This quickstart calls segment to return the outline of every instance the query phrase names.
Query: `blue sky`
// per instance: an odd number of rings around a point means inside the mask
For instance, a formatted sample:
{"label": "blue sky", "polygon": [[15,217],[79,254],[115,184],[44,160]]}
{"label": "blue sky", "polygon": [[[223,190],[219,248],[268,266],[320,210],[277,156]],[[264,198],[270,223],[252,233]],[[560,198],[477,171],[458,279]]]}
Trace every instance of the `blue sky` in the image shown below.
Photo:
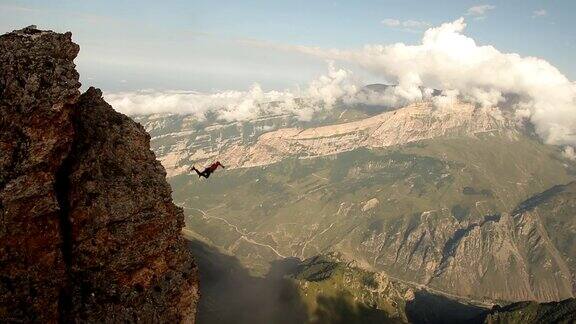
{"label": "blue sky", "polygon": [[35,23],[42,29],[73,32],[75,41],[82,47],[77,61],[84,85],[94,85],[109,91],[148,89],[183,89],[205,91],[228,89],[245,89],[257,81],[265,89],[281,89],[304,83],[326,71],[326,64],[322,59],[295,52],[283,51],[264,46],[254,46],[255,42],[343,49],[357,49],[367,44],[418,43],[425,28],[464,17],[468,25],[464,33],[483,45],[492,45],[501,51],[543,58],[555,66],[571,80],[576,80],[576,30],[575,25],[576,1],[569,0],[445,1],[299,1],[161,1],[16,1],[0,0],[0,28],[3,33]]}

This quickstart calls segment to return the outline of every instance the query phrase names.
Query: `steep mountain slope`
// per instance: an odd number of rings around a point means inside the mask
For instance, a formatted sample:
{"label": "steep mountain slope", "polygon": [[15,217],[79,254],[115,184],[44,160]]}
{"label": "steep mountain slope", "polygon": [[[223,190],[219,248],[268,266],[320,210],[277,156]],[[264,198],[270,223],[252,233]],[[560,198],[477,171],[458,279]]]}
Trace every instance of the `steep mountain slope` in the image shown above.
{"label": "steep mountain slope", "polygon": [[71,41],[71,35],[38,30],[32,26],[0,37],[0,181],[0,322],[181,322],[193,322],[198,298],[197,269],[180,233],[183,223],[183,211],[172,203],[164,169],[150,150],[149,136],[141,126],[115,111],[102,99],[100,91],[92,88],[80,96],[78,77],[73,61],[80,48]]}
{"label": "steep mountain slope", "polygon": [[[561,259],[566,261],[566,265],[571,273],[573,290],[576,290],[576,254],[576,182],[572,182],[566,185],[559,185],[534,196],[520,204],[514,212],[514,217],[524,224],[528,223],[532,220],[538,220],[540,228],[532,228],[524,225],[521,229],[523,234],[530,230],[535,230],[550,233],[549,237],[550,241],[545,243],[549,246],[552,245],[558,249],[557,259]],[[542,244],[537,241],[530,241],[530,249],[539,248]]]}
{"label": "steep mountain slope", "polygon": [[169,176],[186,173],[193,162],[205,162],[213,158],[226,148],[239,143],[249,143],[268,130],[295,125],[295,119],[288,116],[272,116],[245,123],[212,124],[207,122],[200,122],[191,116],[161,115],[149,115],[145,116],[133,116],[134,120],[143,124],[152,137],[152,148],[166,169]]}
{"label": "steep mountain slope", "polygon": [[570,277],[565,258],[558,258],[558,249],[553,245],[541,243],[542,251],[531,248],[530,241],[550,242],[547,231],[527,231],[528,235],[519,236],[522,227],[540,225],[540,219],[523,220],[510,216],[516,205],[538,191],[569,180],[571,171],[555,158],[553,149],[526,139],[513,141],[487,135],[483,138],[470,139],[460,138],[424,141],[418,144],[390,150],[357,150],[333,157],[308,160],[289,159],[263,168],[252,168],[222,173],[204,183],[186,176],[172,178],[175,200],[185,208],[188,225],[218,246],[223,247],[253,267],[265,267],[269,260],[286,256],[307,257],[328,251],[339,251],[352,257],[365,267],[385,271],[401,279],[428,285],[460,296],[509,300],[554,300],[572,296]]}

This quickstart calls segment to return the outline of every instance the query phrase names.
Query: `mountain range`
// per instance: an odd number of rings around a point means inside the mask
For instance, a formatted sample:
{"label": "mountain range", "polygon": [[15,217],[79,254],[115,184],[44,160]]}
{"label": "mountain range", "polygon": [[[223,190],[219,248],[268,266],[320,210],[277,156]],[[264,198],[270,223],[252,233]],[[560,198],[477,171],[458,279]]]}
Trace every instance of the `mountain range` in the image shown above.
{"label": "mountain range", "polygon": [[[288,115],[266,116],[250,121],[228,123],[209,118],[201,121],[189,115],[159,115],[133,116],[152,135],[151,146],[166,169],[176,203],[185,209],[187,228],[210,244],[238,257],[248,268],[257,273],[265,273],[271,261],[289,257],[304,259],[336,252],[365,270],[382,272],[394,279],[459,299],[490,305],[527,300],[549,302],[573,297],[575,290],[574,209],[576,164],[562,154],[561,148],[545,144],[535,133],[531,124],[516,118],[507,107],[482,108],[459,100],[440,107],[430,99],[397,108],[340,104],[331,110],[320,111],[309,123]],[[202,166],[219,159],[228,168],[204,182],[188,171],[192,165]],[[379,91],[383,87],[375,85],[364,91]]]}

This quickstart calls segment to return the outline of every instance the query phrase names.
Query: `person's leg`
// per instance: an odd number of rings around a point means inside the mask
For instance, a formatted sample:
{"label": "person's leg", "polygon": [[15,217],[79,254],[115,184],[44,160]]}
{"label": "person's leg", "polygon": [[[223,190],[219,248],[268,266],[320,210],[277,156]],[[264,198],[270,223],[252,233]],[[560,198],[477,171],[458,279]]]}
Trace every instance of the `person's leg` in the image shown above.
{"label": "person's leg", "polygon": [[196,172],[199,177],[203,176],[203,172],[202,174],[197,168],[196,170],[195,166],[193,166],[192,169],[193,170]]}

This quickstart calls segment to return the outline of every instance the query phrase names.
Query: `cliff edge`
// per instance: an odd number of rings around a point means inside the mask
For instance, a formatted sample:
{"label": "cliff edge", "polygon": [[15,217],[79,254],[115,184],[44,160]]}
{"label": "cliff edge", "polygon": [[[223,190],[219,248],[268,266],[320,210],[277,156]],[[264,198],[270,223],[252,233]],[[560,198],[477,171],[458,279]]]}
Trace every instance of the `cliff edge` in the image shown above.
{"label": "cliff edge", "polygon": [[79,46],[71,41],[71,33],[60,34],[50,31],[41,31],[32,26],[0,36],[0,322],[62,322],[193,322],[199,297],[197,268],[179,232],[184,225],[182,211],[171,201],[171,190],[165,179],[167,174],[150,149],[150,137],[140,125],[113,110],[102,98],[100,90],[91,88],[82,95],[79,90],[80,85],[73,61],[79,51]]}

